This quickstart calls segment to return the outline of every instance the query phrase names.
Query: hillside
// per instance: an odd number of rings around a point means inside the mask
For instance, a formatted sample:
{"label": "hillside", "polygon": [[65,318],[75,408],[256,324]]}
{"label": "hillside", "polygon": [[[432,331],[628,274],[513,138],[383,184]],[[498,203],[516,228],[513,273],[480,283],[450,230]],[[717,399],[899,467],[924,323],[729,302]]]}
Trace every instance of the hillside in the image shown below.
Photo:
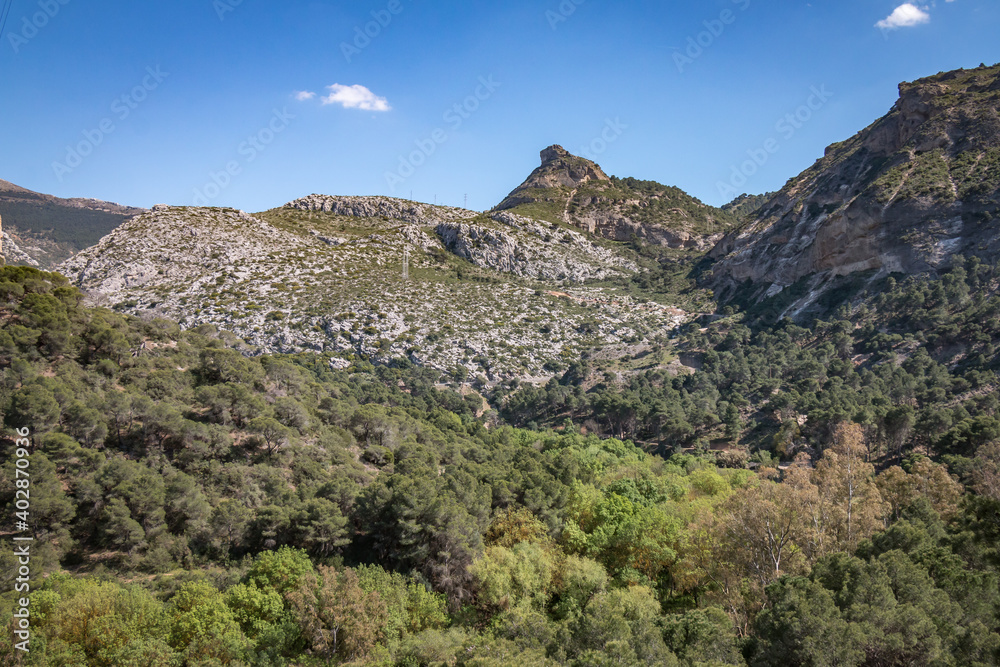
{"label": "hillside", "polygon": [[721,210],[731,214],[742,220],[752,217],[765,204],[773,197],[775,193],[771,192],[758,195],[743,194],[739,196],[732,201],[722,206]]}
{"label": "hillside", "polygon": [[[34,664],[307,667],[320,664],[497,666],[894,664],[990,665],[1000,663],[1000,445],[1000,264],[994,256],[996,70],[983,69],[906,84],[898,107],[773,196],[743,196],[719,212],[659,184],[609,177],[596,165],[553,147],[543,152],[543,165],[499,208],[485,213],[383,197],[310,195],[265,212],[158,206],[125,222],[51,273],[20,267],[0,268],[0,414],[24,439],[0,435],[2,520],[32,534]],[[0,624],[12,628],[14,558],[0,551]],[[22,520],[16,505],[22,463],[31,469],[31,514]],[[723,310],[691,283],[697,275],[731,301]],[[704,253],[719,219],[732,229],[710,259]],[[878,224],[860,217],[868,200],[882,202]],[[13,662],[12,634],[0,636],[0,661]],[[805,271],[786,287],[766,279]]]}
{"label": "hillside", "polygon": [[[627,248],[557,225],[504,212],[488,214],[379,197],[333,197],[314,195],[254,216],[234,210],[160,207],[130,220],[96,244],[59,267],[90,299],[128,313],[176,318],[185,328],[210,323],[244,338],[255,352],[324,352],[342,366],[359,356],[382,364],[402,360],[493,382],[512,377],[549,377],[588,351],[621,348],[643,341],[665,340],[687,316],[679,309],[635,295],[627,286],[645,261]],[[409,256],[409,281],[402,277],[406,252]]]}
{"label": "hillside", "polygon": [[[0,520],[32,539],[29,573],[32,665],[244,665],[258,667],[454,665],[458,667],[640,665],[924,664],[991,665],[1000,660],[1000,557],[996,518],[1000,509],[1000,409],[991,366],[1000,329],[997,271],[972,262],[940,279],[911,280],[841,320],[808,329],[788,324],[752,333],[734,316],[684,330],[682,343],[703,368],[679,379],[653,370],[620,387],[611,376],[589,390],[577,383],[578,371],[509,397],[502,414],[484,408],[481,398],[440,387],[438,373],[425,368],[373,366],[362,360],[335,371],[322,354],[243,356],[239,340],[208,325],[185,330],[167,319],[144,320],[90,307],[64,277],[18,266],[0,268],[0,406],[8,431],[0,436]],[[781,426],[748,456],[712,454],[707,437],[692,450],[680,451],[693,430],[699,439],[723,421],[727,439],[738,440],[764,414]],[[11,630],[23,603],[14,588],[19,556],[0,550],[0,625]],[[559,420],[558,430],[511,427],[521,408],[545,412]],[[955,348],[955,341],[976,341],[955,371],[931,359]],[[665,459],[616,436],[655,432]],[[0,663],[17,664],[14,632],[0,634]],[[17,507],[30,483],[30,511]]]}
{"label": "hillside", "polygon": [[34,192],[0,179],[0,214],[3,224],[5,261],[11,264],[24,264],[50,269],[77,252],[94,244],[127,219],[142,212],[143,209],[90,199],[63,199]]}
{"label": "hillside", "polygon": [[746,302],[774,297],[783,300],[785,314],[803,318],[818,313],[817,302],[825,294],[837,289],[845,296],[888,274],[916,274],[949,268],[956,256],[977,256],[990,264],[1000,259],[1000,221],[1000,65],[969,70],[958,70],[900,85],[900,98],[889,113],[850,139],[827,148],[825,156],[775,194],[749,222],[724,238],[710,254],[717,259],[710,282],[721,297],[737,294]]}
{"label": "hillside", "polygon": [[550,222],[568,224],[606,239],[622,242],[637,241],[676,249],[708,250],[738,219],[723,211],[704,204],[675,187],[629,178],[608,177],[595,163],[569,153],[560,146],[551,146],[541,152],[542,164],[497,206],[495,210],[512,212]]}

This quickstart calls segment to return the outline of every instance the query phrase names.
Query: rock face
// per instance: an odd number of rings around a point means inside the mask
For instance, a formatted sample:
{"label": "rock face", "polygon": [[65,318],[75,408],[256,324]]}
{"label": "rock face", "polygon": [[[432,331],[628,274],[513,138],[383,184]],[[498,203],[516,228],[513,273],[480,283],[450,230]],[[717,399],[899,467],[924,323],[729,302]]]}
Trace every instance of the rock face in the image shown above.
{"label": "rock face", "polygon": [[39,265],[37,261],[27,253],[23,251],[15,240],[5,231],[1,231],[0,235],[2,235],[2,246],[4,262],[8,264],[32,266],[37,268]]}
{"label": "rock face", "polygon": [[648,181],[608,177],[599,166],[591,161],[572,155],[557,144],[541,151],[542,164],[497,207],[496,211],[510,211],[551,222],[565,223],[610,240],[625,242],[640,240],[647,243],[681,249],[708,250],[736,221],[735,217],[700,202],[679,189]]}
{"label": "rock face", "polygon": [[752,297],[773,296],[798,282],[797,297],[785,313],[794,316],[805,315],[818,298],[842,276],[868,271],[872,277],[898,272],[911,274],[949,267],[954,257],[976,255],[991,262],[1000,258],[1000,204],[1000,66],[955,71],[900,85],[900,98],[890,112],[854,137],[827,149],[824,157],[788,184],[759,209],[747,225],[727,235],[712,251],[714,288],[724,297],[749,280]]}
{"label": "rock face", "polygon": [[330,213],[334,215],[363,219],[378,219],[393,220],[420,225],[428,225],[446,221],[467,219],[476,216],[475,212],[451,207],[435,206],[386,197],[340,196],[330,196],[314,194],[289,203],[284,207],[298,210]]}
{"label": "rock face", "polygon": [[559,145],[553,145],[540,152],[542,162],[541,166],[531,173],[523,184],[513,191],[498,208],[510,208],[518,204],[533,201],[531,190],[563,187],[576,188],[587,182],[609,182],[610,178],[593,162],[572,155]]}
{"label": "rock face", "polygon": [[5,261],[9,264],[23,264],[51,269],[74,253],[91,245],[129,218],[145,210],[92,199],[63,199],[31,191],[0,179],[0,215],[3,219]]}
{"label": "rock face", "polygon": [[634,263],[593,242],[581,233],[504,211],[493,213],[488,221],[476,223],[442,223],[435,228],[446,247],[455,254],[479,266],[527,278],[558,282],[565,281],[579,283],[591,280],[602,280],[639,270]]}

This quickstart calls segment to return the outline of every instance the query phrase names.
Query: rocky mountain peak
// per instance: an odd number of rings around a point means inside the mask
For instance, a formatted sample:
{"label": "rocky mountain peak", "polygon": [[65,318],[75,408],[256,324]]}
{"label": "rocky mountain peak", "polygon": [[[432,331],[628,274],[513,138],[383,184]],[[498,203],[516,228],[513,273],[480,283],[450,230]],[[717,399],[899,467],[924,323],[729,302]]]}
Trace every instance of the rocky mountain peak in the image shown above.
{"label": "rocky mountain peak", "polygon": [[541,151],[540,155],[543,167],[544,166],[561,158],[571,157],[571,154],[560,145],[553,145]]}
{"label": "rocky mountain peak", "polygon": [[514,211],[519,214],[552,223],[562,223],[583,229],[592,234],[620,242],[640,239],[648,243],[676,248],[707,250],[736,219],[725,212],[704,204],[675,187],[629,178],[621,179],[609,176],[593,161],[574,155],[558,144],[540,151],[541,163],[518,188],[514,190],[496,207],[496,211]]}
{"label": "rocky mountain peak", "polygon": [[517,198],[519,194],[535,189],[548,189],[565,187],[577,188],[586,183],[595,182],[607,182],[611,180],[595,162],[571,154],[560,145],[553,145],[541,151],[541,165],[530,174],[527,180],[514,190],[505,202],[499,208],[504,208],[511,198]]}
{"label": "rocky mountain peak", "polygon": [[610,179],[597,164],[590,160],[573,155],[559,145],[553,145],[541,152],[542,165],[535,173],[537,184],[543,187],[555,185],[577,187],[582,184],[593,181],[610,181]]}

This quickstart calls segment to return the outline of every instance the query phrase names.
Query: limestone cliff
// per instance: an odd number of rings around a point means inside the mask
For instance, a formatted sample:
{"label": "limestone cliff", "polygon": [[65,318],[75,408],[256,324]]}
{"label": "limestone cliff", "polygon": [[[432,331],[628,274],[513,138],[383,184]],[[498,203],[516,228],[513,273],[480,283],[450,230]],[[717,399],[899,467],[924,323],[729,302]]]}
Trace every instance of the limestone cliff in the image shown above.
{"label": "limestone cliff", "polygon": [[774,296],[795,284],[795,297],[785,313],[794,316],[806,313],[826,290],[843,282],[837,278],[866,271],[866,279],[895,272],[912,274],[948,267],[955,256],[976,256],[993,262],[1000,258],[1000,222],[997,218],[1000,193],[1000,66],[955,71],[900,85],[900,98],[889,113],[850,139],[827,148],[825,156],[775,194],[746,225],[726,236],[710,253],[717,261],[711,282],[723,298],[749,283],[751,298]]}
{"label": "limestone cliff", "polygon": [[373,196],[334,196],[314,194],[286,204],[286,208],[304,211],[329,213],[335,216],[340,216],[363,219],[386,219],[420,225],[429,225],[441,222],[462,220],[476,216],[475,212],[458,208],[432,205],[392,198]]}
{"label": "limestone cliff", "polygon": [[639,270],[634,262],[594,242],[583,234],[504,211],[494,213],[487,219],[466,224],[441,223],[436,230],[445,246],[452,252],[478,266],[522,277],[548,281],[580,283],[592,280],[604,280]]}

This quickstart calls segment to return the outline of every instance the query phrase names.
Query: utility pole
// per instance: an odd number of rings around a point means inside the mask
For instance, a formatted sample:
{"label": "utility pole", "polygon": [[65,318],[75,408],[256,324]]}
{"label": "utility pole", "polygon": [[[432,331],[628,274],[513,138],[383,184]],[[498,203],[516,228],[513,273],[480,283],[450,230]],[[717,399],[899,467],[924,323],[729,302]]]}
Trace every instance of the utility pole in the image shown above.
{"label": "utility pole", "polygon": [[404,248],[403,269],[403,280],[408,282],[409,278],[409,272],[410,250],[408,245]]}

